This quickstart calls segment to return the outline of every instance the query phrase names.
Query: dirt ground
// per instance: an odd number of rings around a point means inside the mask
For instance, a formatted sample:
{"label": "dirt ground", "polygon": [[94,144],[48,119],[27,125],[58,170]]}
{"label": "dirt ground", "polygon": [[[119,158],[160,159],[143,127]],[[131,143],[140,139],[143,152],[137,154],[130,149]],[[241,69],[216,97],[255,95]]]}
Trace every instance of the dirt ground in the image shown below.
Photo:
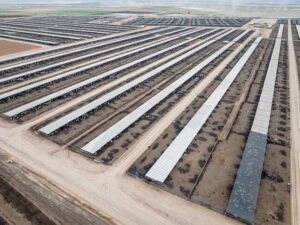
{"label": "dirt ground", "polygon": [[[266,39],[261,42],[261,49],[268,50],[261,54],[258,48],[229,89],[208,120],[183,155],[163,184],[152,183],[162,189],[205,206],[221,213],[225,212],[246,141],[250,129],[268,65],[274,42]],[[287,184],[290,182],[289,164],[289,107],[287,103],[288,98],[287,61],[286,41],[283,41],[277,78],[274,100],[277,106],[272,109],[267,150],[256,212],[255,224],[290,224],[290,196]],[[199,109],[206,97],[210,95],[226,74],[226,69],[212,84],[176,119],[136,162],[129,170],[129,174],[144,179],[144,175],[190,119],[197,109]],[[241,108],[228,138],[220,143],[217,139],[225,124],[235,103],[244,91],[244,84],[247,82],[251,69],[259,62],[255,68],[253,78],[245,103]],[[228,71],[235,65],[230,63]],[[264,58],[257,60],[259,55]],[[211,151],[213,153],[210,160]]]}
{"label": "dirt ground", "polygon": [[[56,223],[71,224],[78,220],[85,224],[85,215],[92,218],[91,224],[110,223],[129,224],[240,224],[239,222],[201,206],[177,197],[147,184],[131,178],[125,174],[127,170],[159,136],[180,114],[184,106],[188,106],[196,96],[210,84],[205,79],[191,91],[188,95],[157,123],[148,130],[123,154],[116,161],[114,165],[109,167],[96,163],[57,145],[33,133],[30,129],[38,120],[33,121],[20,125],[12,124],[0,118],[0,139],[1,147],[11,154],[9,157],[0,155],[0,183],[9,188],[11,183],[15,190],[10,191],[25,196],[40,196],[41,191],[45,197],[54,194],[51,198],[30,199],[30,203],[39,207],[35,215],[54,220],[57,214],[66,215],[58,217],[69,221],[53,221]],[[224,171],[231,177],[232,181],[238,166],[246,138],[245,134],[250,125],[255,109],[253,103],[257,93],[261,87],[263,74],[261,67],[239,115],[239,126],[233,126],[235,132],[230,133],[227,141],[220,144],[215,151],[220,153],[214,156],[203,180],[210,184],[215,178],[222,182]],[[264,212],[259,217],[267,219],[261,224],[269,224],[272,218],[281,219],[283,215],[287,216],[289,200],[283,194],[280,199],[274,193],[283,193],[288,192],[286,182],[279,182],[281,177],[289,177],[289,148],[273,144],[269,141],[262,179],[261,193],[267,193],[258,205],[259,212]],[[215,202],[229,195],[232,186],[224,184],[224,193],[218,193],[219,197],[212,192],[220,188],[220,186],[206,188],[207,193],[195,191],[201,204],[201,194]],[[211,144],[216,138],[211,134],[218,130],[211,130],[207,127],[207,132],[199,135],[199,139],[202,143],[204,139]],[[299,111],[299,94],[298,81],[293,90],[296,94],[292,99],[297,101],[292,108],[292,116]],[[227,102],[221,103],[215,112],[231,110],[232,99],[228,98]],[[51,184],[49,190],[41,188],[23,177],[29,172],[31,179],[46,186]],[[23,224],[31,223],[26,212],[15,217]],[[0,201],[6,204],[7,213],[13,204],[3,197],[5,192],[0,190]],[[179,164],[178,170],[183,174],[192,169],[187,163]],[[287,129],[273,135],[276,139],[289,138]],[[87,210],[82,214],[75,209],[78,205],[66,205],[73,202],[86,206]],[[162,139],[169,139],[178,132],[178,124],[173,123],[174,128],[168,137],[163,133]],[[292,117],[292,121],[296,122],[291,129],[295,126],[296,134],[292,134],[293,142],[299,131],[299,119]],[[284,128],[285,122],[278,119],[276,112],[273,108],[272,118]],[[33,190],[40,194],[29,193],[25,190],[19,191],[25,183],[31,187],[27,191]],[[281,90],[279,86],[278,99],[287,98],[286,90]],[[209,155],[214,146],[205,146],[205,154]],[[0,211],[0,223],[7,220],[5,214]],[[297,141],[291,145],[294,151],[298,154]],[[228,115],[218,115],[219,121],[224,121]],[[198,165],[202,168],[206,160],[200,160]],[[2,171],[12,177],[3,179]],[[223,167],[218,166],[219,172],[216,176],[215,165],[223,165]],[[214,74],[219,74],[214,71],[208,75],[208,81]],[[220,208],[215,211],[223,211],[227,204],[225,204]],[[9,171],[10,166],[15,166],[19,169]],[[229,155],[235,156],[230,160],[226,160]],[[283,80],[281,84],[285,85],[289,80]],[[186,190],[184,186],[180,191],[184,194]],[[265,205],[274,205],[271,210]],[[191,184],[195,177],[189,177]],[[230,148],[232,142],[236,143],[234,147]],[[295,159],[297,167],[300,161]],[[13,159],[13,163],[9,163],[8,159]],[[50,208],[44,207],[50,202]],[[228,56],[225,66],[230,61]],[[95,211],[100,212],[104,215],[98,215]],[[246,125],[242,122],[247,118]],[[297,72],[293,77],[297,79]],[[239,90],[239,83],[235,90]],[[220,124],[213,124],[216,128]],[[238,52],[234,51],[230,56]],[[198,94],[194,91],[198,88]],[[73,215],[73,211],[79,213]],[[151,147],[156,148],[154,143]],[[191,110],[196,106],[192,105]],[[199,99],[200,103],[204,99]],[[186,117],[191,116],[187,113]],[[55,195],[59,196],[56,200]],[[268,214],[268,218],[264,215]]]}
{"label": "dirt ground", "polygon": [[292,36],[292,32],[290,24],[291,23],[289,20],[288,39],[288,47],[289,69],[289,77],[290,95],[291,117],[291,155],[290,159],[291,163],[291,181],[292,185],[291,192],[291,204],[292,216],[291,220],[292,224],[300,224],[300,205],[299,207],[300,199],[300,195],[299,188],[300,182],[299,178],[300,156],[300,138],[299,140],[300,132],[300,121],[299,117],[300,113],[300,93],[297,66]]}
{"label": "dirt ground", "polygon": [[[13,124],[3,119],[0,119],[0,137],[1,147],[11,154],[12,159],[37,173],[55,186],[59,190],[63,190],[70,194],[76,200],[103,214],[107,218],[115,223],[124,224],[217,224],[227,225],[240,224],[239,222],[201,206],[190,202],[165,192],[152,187],[147,184],[131,178],[126,175],[127,170],[145,150],[148,145],[156,139],[163,127],[171,123],[181,112],[183,106],[177,103],[175,108],[163,117],[163,120],[155,124],[151,129],[144,133],[138,141],[116,161],[114,165],[110,167],[96,163],[83,157],[76,153],[71,152],[33,133],[29,129],[38,122],[43,120],[42,116],[37,120],[28,122],[22,125]],[[225,64],[221,64],[185,97],[181,102],[188,105],[211,80],[214,79],[215,73],[222,70],[229,61],[233,59],[243,46],[242,44],[224,60]]]}
{"label": "dirt ground", "polygon": [[28,225],[32,224],[39,225],[70,224],[80,224],[84,225],[93,224],[111,224],[111,222],[102,217],[98,213],[92,212],[85,206],[71,200],[70,196],[64,192],[54,194],[55,187],[51,184],[47,184],[36,174],[12,160],[11,157],[0,148],[0,217],[3,221],[0,220],[1,225],[6,223],[11,224],[17,224]]}
{"label": "dirt ground", "polygon": [[[8,123],[1,119],[0,126],[0,131],[1,135],[0,139],[1,145],[4,149],[12,154],[11,158],[14,162],[21,163],[26,167],[32,169],[43,177],[47,178],[47,182],[53,183],[57,189],[53,193],[60,193],[60,189],[64,190],[72,196],[75,202],[79,201],[99,212],[103,212],[104,216],[113,223],[124,224],[215,224],[239,224],[238,222],[205,208],[164,192],[155,189],[134,179],[129,178],[125,173],[127,169],[136,159],[145,144],[141,143],[137,148],[133,148],[124,156],[120,162],[111,167],[95,163],[75,153],[63,150],[56,145],[29,131],[27,126],[20,126]],[[142,140],[148,140],[152,135],[146,135]],[[169,208],[170,205],[176,205],[176,207]],[[21,141],[12,141],[14,140],[23,140]],[[11,131],[7,133],[7,129]],[[37,181],[41,182],[39,178]]]}
{"label": "dirt ground", "polygon": [[0,56],[3,56],[16,53],[27,51],[35,49],[41,48],[41,46],[32,44],[28,44],[14,41],[10,41],[2,39],[0,39],[0,48],[1,46]]}

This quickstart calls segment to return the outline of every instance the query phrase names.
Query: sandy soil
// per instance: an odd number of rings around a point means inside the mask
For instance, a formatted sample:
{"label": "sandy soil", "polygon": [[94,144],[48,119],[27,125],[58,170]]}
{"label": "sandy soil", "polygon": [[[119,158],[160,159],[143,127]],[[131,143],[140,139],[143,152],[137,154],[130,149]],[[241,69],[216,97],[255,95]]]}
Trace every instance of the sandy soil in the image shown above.
{"label": "sandy soil", "polygon": [[[241,118],[247,118],[247,129],[244,135],[232,132],[228,140],[219,143],[215,149],[214,153],[210,162],[205,171],[205,165],[213,148],[218,132],[223,126],[228,117],[228,111],[231,112],[230,104],[235,103],[237,99],[233,97],[240,95],[244,84],[247,80],[246,77],[250,74],[251,68],[255,67],[254,76],[261,62],[260,71],[264,68],[264,73],[259,73],[255,80],[264,78],[269,61],[269,57],[272,51],[272,45],[269,45],[268,54],[264,56],[264,60],[257,61],[259,55],[253,55],[252,58],[236,79],[229,89],[223,100],[214,111],[206,124],[198,134],[163,184],[153,183],[158,187],[184,198],[191,198],[191,200],[223,213],[227,206],[229,197],[231,192],[248,133],[250,129],[251,119],[248,115]],[[277,145],[267,145],[267,154],[265,159],[264,172],[256,214],[256,224],[290,224],[290,208],[289,193],[287,185],[289,181],[289,147],[282,144],[289,142],[289,134],[288,123],[289,125],[288,107],[285,100],[288,99],[286,77],[286,45],[283,43],[278,76],[275,94],[275,101],[279,107],[272,110],[271,124],[269,132],[270,141],[275,140]],[[169,127],[148,149],[131,168],[129,172],[134,176],[143,176],[148,169],[152,166],[155,161],[167,147],[191,117],[192,111],[199,108],[201,104],[200,99],[210,95],[212,91],[209,91],[196,99]],[[260,89],[255,86],[250,95],[260,95]],[[198,185],[196,182],[204,169],[204,173]],[[238,120],[238,126],[244,126],[244,120]],[[218,81],[214,81],[210,89],[214,89]],[[247,96],[248,90],[244,89],[244,98]],[[193,183],[196,188],[194,194],[192,194]],[[246,107],[242,110],[250,112]],[[263,82],[258,82],[262,87]],[[257,101],[251,101],[256,105]],[[267,45],[268,41],[263,40]],[[250,83],[254,80],[253,76]],[[234,67],[231,64],[229,68]],[[250,113],[252,116],[255,112]],[[221,80],[223,76],[219,76]],[[258,62],[256,66],[253,65]]]}
{"label": "sandy soil", "polygon": [[[272,28],[268,28],[268,26],[270,26],[272,27],[275,23],[276,25],[277,19],[266,19],[262,18],[264,19],[253,19],[242,27],[245,29],[253,29],[258,30],[259,34],[264,38],[269,38],[272,31]],[[256,27],[256,25],[264,26],[262,28]]]}
{"label": "sandy soil", "polygon": [[[254,74],[258,68],[261,60],[257,61],[258,55],[265,53],[258,49],[257,50],[243,69],[210,117],[206,124],[197,135],[185,153],[172,171],[164,184],[154,184],[158,187],[184,198],[189,198],[193,201],[213,209],[221,213],[225,211],[235,178],[245,144],[246,136],[232,132],[227,140],[219,142],[216,140],[226,122],[234,103],[237,103],[237,97],[243,93],[244,99],[249,91],[243,87],[248,79],[250,69],[255,67]],[[290,207],[289,206],[289,194],[287,188],[287,182],[289,182],[289,147],[284,148],[286,155],[281,154],[282,149],[274,144],[274,151],[270,145],[268,151],[265,161],[265,173],[272,176],[280,175],[286,182],[276,182],[266,176],[262,183],[258,205],[256,213],[256,224],[269,224],[270,220],[274,224],[289,224]],[[142,177],[176,136],[180,130],[188,121],[195,112],[203,103],[205,96],[209,96],[216,87],[220,81],[215,80],[206,90],[203,94],[196,99],[174,122],[147,150],[133,166],[130,172],[136,174],[136,170]],[[227,71],[223,71],[218,78],[222,80],[234,65],[232,61]],[[260,47],[265,49],[267,42],[268,41],[264,40]],[[216,143],[216,147],[209,163],[210,155]],[[245,121],[239,120],[239,127]],[[263,64],[268,64],[268,61],[264,61]],[[284,77],[281,73],[278,77]],[[271,124],[276,124],[277,121]],[[265,73],[259,75],[263,76]]]}
{"label": "sandy soil", "polygon": [[299,175],[300,167],[300,117],[299,119],[300,111],[300,93],[298,76],[297,71],[297,65],[295,57],[294,46],[292,38],[291,21],[289,21],[288,32],[288,46],[289,68],[289,74],[290,96],[291,118],[291,157],[290,155],[291,163],[291,179],[292,187],[291,192],[292,224],[297,225],[295,224],[300,224],[300,207],[299,205],[300,201],[300,194],[299,190],[300,182],[300,173]]}
{"label": "sandy soil", "polygon": [[[18,126],[1,120],[0,124],[0,138],[1,146],[7,151],[11,153],[13,160],[19,162],[46,178],[54,184],[69,193],[78,200],[88,205],[99,212],[103,212],[106,217],[119,224],[223,224],[238,224],[238,222],[200,206],[186,201],[170,194],[154,189],[148,185],[127,177],[124,173],[129,166],[133,163],[143,150],[143,146],[147,144],[157,132],[152,130],[152,136],[150,132],[139,142],[117,163],[113,167],[108,167],[94,163],[74,153],[61,150],[58,146],[30,132],[27,126]],[[17,142],[14,140],[23,140]]]}
{"label": "sandy soil", "polygon": [[3,56],[16,53],[28,51],[35,49],[37,49],[41,47],[38,45],[31,44],[27,44],[19,42],[13,41],[9,41],[4,39],[0,39],[0,45],[1,47],[0,56]]}
{"label": "sandy soil", "polygon": [[290,218],[290,192],[287,184],[290,182],[290,148],[289,144],[290,140],[290,113],[288,101],[288,75],[287,42],[282,40],[277,76],[276,77],[276,85],[273,99],[275,107],[272,108],[268,135],[268,142],[266,148],[266,152],[257,204],[255,218],[258,224],[270,224],[275,225],[286,224],[290,224],[291,219]]}
{"label": "sandy soil", "polygon": [[147,184],[131,178],[124,174],[126,171],[144,151],[148,145],[160,135],[160,131],[164,130],[181,112],[182,108],[190,104],[193,99],[197,96],[234,57],[243,47],[242,43],[233,53],[205,79],[184,98],[175,107],[147,132],[125,153],[110,167],[95,163],[75,153],[70,152],[61,148],[57,145],[29,131],[34,122],[28,123],[21,125],[12,124],[0,119],[0,140],[2,148],[11,154],[13,159],[37,173],[74,197],[78,201],[87,205],[119,224],[216,224],[240,224],[239,222],[198,205],[187,201],[178,197],[147,185]]}
{"label": "sandy soil", "polygon": [[[29,55],[33,53],[38,53],[46,51],[50,49],[57,49],[62,47],[62,45],[58,46],[53,46],[55,47],[49,46],[45,46],[39,45],[43,48],[35,49],[37,50],[32,50],[27,53],[19,53],[11,55],[1,56],[0,55],[0,60],[12,59],[19,56],[23,56]],[[85,39],[78,41],[74,43],[64,44],[63,46],[65,47],[72,46],[85,43],[88,43],[92,41],[100,40],[104,39],[104,42],[109,42],[112,40],[107,40],[105,39],[111,38],[120,39],[118,38],[114,38],[120,35],[120,33],[115,33],[117,34],[110,34],[106,36],[98,37],[92,39],[94,40],[89,39]],[[122,32],[122,35],[128,33],[133,32],[131,31],[125,31],[127,32]],[[20,43],[25,43],[20,41],[15,41],[13,42]],[[61,52],[57,53],[51,53],[51,55],[59,54]],[[144,28],[140,30],[142,30],[146,29],[147,30],[149,28]],[[27,60],[29,61],[33,60],[31,59]],[[66,50],[69,51],[70,51],[70,49]],[[46,56],[41,56],[44,57]],[[49,56],[48,54],[47,56]]]}
{"label": "sandy soil", "polygon": [[57,108],[47,111],[47,114],[44,114],[40,116],[35,117],[34,119],[34,123],[37,123],[44,122],[55,115],[58,114],[62,113],[64,111],[69,110],[73,107],[86,100],[87,99],[91,98],[112,88],[122,84],[122,82],[123,82],[136,76],[144,73],[150,69],[158,66],[163,63],[164,63],[173,58],[178,56],[183,53],[192,49],[202,43],[213,37],[214,37],[219,34],[215,34],[211,36],[202,40],[197,41],[196,43],[183,49],[169,55],[153,62],[139,69],[126,74],[120,78],[106,84],[87,93],[68,102],[68,104],[65,104]]}
{"label": "sandy soil", "polygon": [[[224,117],[225,112],[233,108],[226,104],[223,104],[219,107],[222,115],[217,118],[220,122],[215,122],[216,116],[212,116],[214,121],[213,125],[209,125],[198,134],[178,163],[172,171],[164,184],[158,186],[170,192],[182,197],[186,197],[191,196],[195,181],[198,176],[199,171],[205,162],[210,148],[216,140],[215,130],[211,130],[211,127],[219,127],[223,121],[227,121]],[[218,74],[219,80],[215,80],[198,96],[195,99],[174,121],[164,132],[147,150],[134,165],[134,166],[142,177],[161,154],[177,135],[181,128],[185,126],[196,111],[196,110],[200,108],[207,96],[209,96],[219,84],[221,79],[227,74],[222,71],[222,76]],[[183,92],[192,88],[183,86],[180,90]],[[226,66],[225,72],[230,71],[231,66]],[[241,57],[242,53],[234,59],[236,63],[237,57]],[[201,74],[206,75],[206,73],[202,69]],[[197,84],[196,80],[191,80],[191,82]],[[200,162],[200,169],[198,162]],[[158,108],[155,110],[159,110],[159,106]]]}
{"label": "sandy soil", "polygon": [[[36,174],[14,162],[9,155],[4,153],[0,147],[0,217],[1,217],[10,224],[35,225],[73,224],[88,225],[97,224],[102,225],[111,223],[103,218],[97,212],[93,212],[85,206],[81,205],[74,201],[65,193],[56,191],[54,186],[44,181]],[[3,224],[0,220],[1,225]]]}
{"label": "sandy soil", "polygon": [[[182,111],[182,109],[189,105],[200,92],[204,90],[219,72],[223,70],[226,64],[245,46],[242,44],[219,66],[186,96],[166,115],[157,123],[141,136],[137,142],[132,146],[110,167],[95,163],[75,153],[69,151],[31,132],[30,127],[43,119],[41,117],[34,121],[20,125],[12,124],[0,118],[0,138],[1,148],[10,153],[13,160],[41,176],[35,178],[37,182],[50,182],[57,187],[56,191],[62,190],[67,192],[79,202],[86,205],[99,212],[116,224],[240,224],[240,223],[206,208],[182,199],[125,175],[126,170],[138,159],[145,150],[172,122]],[[290,75],[292,124],[292,144],[291,165],[293,186],[292,191],[292,202],[294,206],[294,224],[299,224],[299,205],[300,196],[295,187],[300,184],[298,172],[299,164],[300,143],[297,139],[300,135],[300,119],[295,115],[300,115],[300,103],[299,84],[292,42],[289,40]],[[55,113],[55,109],[51,113]]]}

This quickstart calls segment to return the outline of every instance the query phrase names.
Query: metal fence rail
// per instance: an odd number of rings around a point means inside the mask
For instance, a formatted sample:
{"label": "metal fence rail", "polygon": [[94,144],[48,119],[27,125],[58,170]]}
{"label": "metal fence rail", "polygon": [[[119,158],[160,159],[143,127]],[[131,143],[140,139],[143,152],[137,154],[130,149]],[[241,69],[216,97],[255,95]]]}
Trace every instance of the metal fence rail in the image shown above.
{"label": "metal fence rail", "polygon": [[179,160],[183,154],[199,132],[209,117],[232,83],[238,75],[254,51],[262,38],[257,38],[256,40],[232,69],[219,85],[204,103],[187,124],[176,137],[169,146],[153,165],[150,169],[146,174],[147,178],[163,183],[168,176],[176,165]]}
{"label": "metal fence rail", "polygon": [[266,76],[253,123],[248,137],[243,155],[234,184],[226,211],[227,214],[240,219],[250,224],[254,224],[255,211],[256,207],[264,160],[267,141],[267,137],[269,125],[276,79],[281,43],[281,39],[284,25],[281,23],[276,39]]}
{"label": "metal fence rail", "polygon": [[191,78],[196,75],[206,66],[223,53],[229,48],[238,40],[248,33],[249,29],[241,34],[232,41],[231,41],[216,52],[207,58],[198,65],[193,68],[160,92],[144,103],[132,112],[123,118],[118,122],[99,135],[91,141],[81,148],[81,150],[89,153],[94,154],[105,145],[135,122],[147,112],[155,106],[173,92],[179,88],[187,81]]}

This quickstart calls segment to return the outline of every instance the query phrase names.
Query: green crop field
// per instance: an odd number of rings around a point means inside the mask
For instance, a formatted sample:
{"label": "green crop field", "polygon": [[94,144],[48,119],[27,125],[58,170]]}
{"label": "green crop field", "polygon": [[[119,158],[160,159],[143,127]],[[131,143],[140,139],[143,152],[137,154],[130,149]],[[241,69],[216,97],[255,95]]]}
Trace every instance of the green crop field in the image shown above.
{"label": "green crop field", "polygon": [[100,10],[63,10],[45,11],[32,11],[6,10],[0,10],[0,14],[9,15],[9,14],[20,15],[80,15],[97,14],[101,14],[110,13],[114,11]]}
{"label": "green crop field", "polygon": [[81,14],[79,15],[94,14],[103,14],[112,12],[113,11],[99,10],[57,10],[55,11],[49,11],[41,12],[42,14],[61,15],[76,15]]}

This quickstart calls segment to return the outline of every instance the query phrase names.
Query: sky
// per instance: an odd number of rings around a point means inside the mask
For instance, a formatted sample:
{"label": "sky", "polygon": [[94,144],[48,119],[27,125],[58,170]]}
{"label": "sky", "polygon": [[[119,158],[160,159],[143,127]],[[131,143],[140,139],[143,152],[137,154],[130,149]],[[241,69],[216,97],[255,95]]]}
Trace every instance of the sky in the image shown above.
{"label": "sky", "polygon": [[[0,0],[0,3],[17,4],[30,4],[34,3],[43,4],[49,4],[53,3],[58,4],[82,3],[88,3],[92,2],[99,3],[120,2],[123,3],[127,2],[127,0],[121,1],[123,0],[102,0],[98,1],[94,0]],[[216,2],[237,3],[265,3],[263,4],[270,3],[282,4],[291,3],[299,3],[300,5],[300,0],[248,0],[213,0],[208,2]],[[130,0],[130,2],[143,2],[147,3],[156,2],[188,2],[190,1],[182,0]],[[200,2],[207,2],[207,0],[203,1],[199,0],[193,0],[193,2],[199,1]]]}

